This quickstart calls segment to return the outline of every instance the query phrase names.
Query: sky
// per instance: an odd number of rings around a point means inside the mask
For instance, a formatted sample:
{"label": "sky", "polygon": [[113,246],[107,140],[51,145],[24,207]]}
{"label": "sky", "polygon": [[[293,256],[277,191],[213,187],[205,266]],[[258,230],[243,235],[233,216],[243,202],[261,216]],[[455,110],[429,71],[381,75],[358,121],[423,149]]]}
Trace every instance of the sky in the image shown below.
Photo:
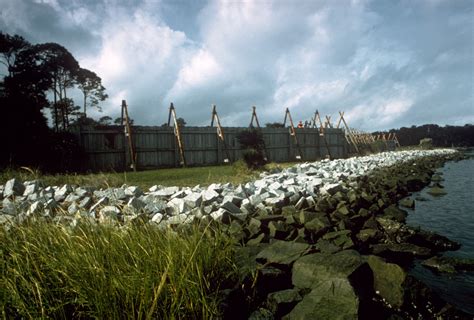
{"label": "sky", "polygon": [[[188,125],[210,125],[211,107],[215,103],[223,126],[249,126],[252,106],[256,106],[260,123],[282,122],[288,107],[294,121],[309,120],[316,110],[335,121],[339,118],[338,111],[344,111],[349,126],[366,131],[382,130],[432,123],[443,125],[474,124],[474,0],[327,0],[256,0],[252,1],[180,0],[0,0],[0,31],[12,34],[19,34],[32,43],[56,42],[66,47],[76,58],[82,67],[92,70],[100,76],[109,96],[102,105],[104,113],[91,113],[96,118],[106,115],[118,117],[122,98],[127,101],[130,116],[140,125],[160,125],[167,122],[169,105],[173,101],[178,117],[184,118]],[[77,95],[76,104],[82,105],[81,97]]]}

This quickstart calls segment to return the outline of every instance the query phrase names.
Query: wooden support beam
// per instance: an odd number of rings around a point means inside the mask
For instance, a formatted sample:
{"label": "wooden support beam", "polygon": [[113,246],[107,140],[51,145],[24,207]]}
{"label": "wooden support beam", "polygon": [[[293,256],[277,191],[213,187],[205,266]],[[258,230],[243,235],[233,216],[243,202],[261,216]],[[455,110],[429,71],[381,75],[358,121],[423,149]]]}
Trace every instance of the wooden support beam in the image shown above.
{"label": "wooden support beam", "polygon": [[283,124],[285,127],[286,123],[288,117],[290,124],[290,130],[289,132],[291,136],[293,136],[298,152],[298,154],[296,157],[296,159],[301,160],[303,160],[303,158],[301,150],[297,137],[296,133],[290,112],[288,108],[286,108],[284,121]]}
{"label": "wooden support beam", "polygon": [[331,118],[331,116],[326,115],[325,118],[326,118],[325,127],[328,128],[333,128],[333,127],[330,120]]}
{"label": "wooden support beam", "polygon": [[342,117],[344,114],[344,112],[339,111],[340,117],[336,126],[336,128],[339,128],[342,118]]}
{"label": "wooden support beam", "polygon": [[182,141],[179,123],[177,122],[177,118],[175,109],[173,103],[170,104],[168,122],[168,126],[170,125],[171,119],[173,120],[174,128],[174,134],[178,145],[181,164],[184,167],[186,167],[186,162],[184,150],[184,146]]}
{"label": "wooden support beam", "polygon": [[396,144],[396,146],[401,147],[400,142],[399,144],[398,136],[397,138],[396,133],[394,133],[394,137]]}
{"label": "wooden support beam", "polygon": [[342,120],[345,126],[346,131],[349,136],[350,141],[351,139],[352,144],[356,150],[356,152],[360,154],[360,152],[356,142],[352,133],[343,116],[343,113],[339,112],[340,116],[341,116],[341,120]]}
{"label": "wooden support beam", "polygon": [[249,126],[250,128],[254,127],[254,119],[256,123],[256,125],[259,129],[260,127],[260,126],[258,118],[256,112],[256,106],[252,106],[252,115],[251,120]]}
{"label": "wooden support beam", "polygon": [[136,165],[137,155],[134,149],[132,137],[132,133],[129,118],[128,112],[128,108],[125,100],[122,100],[122,125],[124,125],[124,131],[126,139],[127,139],[130,158],[131,164],[131,168],[135,171],[137,170]]}
{"label": "wooden support beam", "polygon": [[213,127],[214,123],[214,121],[216,121],[217,129],[217,135],[220,141],[222,142],[226,156],[226,158],[224,158],[224,162],[227,163],[231,162],[231,158],[228,150],[227,145],[225,140],[224,131],[221,125],[219,117],[217,113],[216,105],[214,103],[212,110],[212,114],[211,127]]}

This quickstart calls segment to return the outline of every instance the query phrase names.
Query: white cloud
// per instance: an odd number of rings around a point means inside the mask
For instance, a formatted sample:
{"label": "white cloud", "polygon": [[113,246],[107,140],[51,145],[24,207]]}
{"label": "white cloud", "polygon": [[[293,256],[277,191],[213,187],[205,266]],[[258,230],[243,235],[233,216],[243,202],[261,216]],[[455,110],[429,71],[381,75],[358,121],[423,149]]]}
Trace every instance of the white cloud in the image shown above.
{"label": "white cloud", "polygon": [[[10,30],[27,30],[33,35],[58,33],[56,20],[60,21],[62,36],[70,30],[88,30],[94,44],[85,55],[83,50],[77,57],[82,66],[89,68],[101,76],[111,98],[105,104],[105,112],[118,114],[120,100],[127,99],[131,115],[140,124],[161,124],[166,116],[169,103],[174,101],[178,114],[190,124],[208,124],[211,103],[216,103],[224,125],[248,125],[252,105],[256,105],[261,123],[281,121],[286,107],[290,108],[295,119],[309,119],[317,109],[336,118],[337,111],[344,110],[350,126],[369,130],[430,122],[459,121],[459,113],[472,118],[474,101],[472,90],[474,66],[472,33],[474,22],[471,16],[474,6],[470,0],[409,2],[359,1],[226,1],[212,0],[194,7],[166,0],[129,1],[105,0],[87,5],[81,1],[41,1],[41,9],[30,10],[27,1],[7,1],[1,12],[0,27],[9,26]],[[167,12],[187,11],[183,16],[191,21],[167,24],[173,18],[162,16]],[[45,7],[55,12],[59,9],[63,18],[46,20]],[[35,17],[44,21],[46,32],[35,33]],[[188,33],[178,30],[180,25],[188,25]],[[175,11],[163,10],[164,6],[175,7]],[[199,11],[188,12],[191,7]]]}

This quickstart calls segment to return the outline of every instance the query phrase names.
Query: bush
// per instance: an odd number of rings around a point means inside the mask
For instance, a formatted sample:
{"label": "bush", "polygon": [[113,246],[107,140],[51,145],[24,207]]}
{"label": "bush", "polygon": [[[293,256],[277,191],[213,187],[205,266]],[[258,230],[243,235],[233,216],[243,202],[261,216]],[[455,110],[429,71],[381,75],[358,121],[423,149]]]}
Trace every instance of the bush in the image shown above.
{"label": "bush", "polygon": [[266,163],[265,157],[263,152],[264,150],[264,140],[262,135],[260,131],[255,129],[249,129],[241,132],[237,135],[237,139],[240,145],[241,149],[244,149],[243,154],[243,159],[247,165],[248,168],[253,169],[257,169],[263,167]]}
{"label": "bush", "polygon": [[247,165],[248,168],[253,169],[257,169],[263,167],[266,163],[265,158],[262,152],[257,151],[259,150],[251,149],[245,149],[243,153],[243,159]]}

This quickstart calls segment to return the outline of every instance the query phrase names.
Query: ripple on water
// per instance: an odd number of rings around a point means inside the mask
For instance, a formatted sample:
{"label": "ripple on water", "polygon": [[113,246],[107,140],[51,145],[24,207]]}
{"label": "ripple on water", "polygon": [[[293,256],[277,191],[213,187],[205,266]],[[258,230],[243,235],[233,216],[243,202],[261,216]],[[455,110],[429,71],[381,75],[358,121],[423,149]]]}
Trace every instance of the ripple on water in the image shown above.
{"label": "ripple on water", "polygon": [[[474,259],[474,159],[471,155],[469,159],[457,162],[450,162],[438,170],[445,180],[441,182],[449,194],[439,197],[434,197],[428,194],[426,189],[414,194],[413,198],[422,197],[429,201],[417,201],[415,210],[411,211],[407,219],[407,223],[412,226],[418,226],[425,230],[430,230],[445,236],[462,244],[461,249],[453,252],[447,252],[445,255]],[[416,263],[411,273],[431,287],[450,303],[469,313],[474,314],[474,272],[456,275],[441,275],[434,273]]]}

